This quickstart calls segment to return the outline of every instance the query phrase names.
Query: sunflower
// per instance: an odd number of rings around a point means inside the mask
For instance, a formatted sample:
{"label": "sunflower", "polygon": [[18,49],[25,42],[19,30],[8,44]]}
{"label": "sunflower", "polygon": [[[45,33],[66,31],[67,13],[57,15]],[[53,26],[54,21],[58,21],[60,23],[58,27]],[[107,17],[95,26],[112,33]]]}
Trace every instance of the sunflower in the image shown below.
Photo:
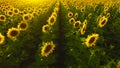
{"label": "sunflower", "polygon": [[55,12],[53,12],[52,15],[56,17],[57,17],[57,13]]}
{"label": "sunflower", "polygon": [[74,18],[77,19],[78,17],[78,13],[77,12],[74,14]]}
{"label": "sunflower", "polygon": [[80,30],[81,35],[84,35],[86,30],[86,26],[82,26],[82,28]]}
{"label": "sunflower", "polygon": [[58,13],[59,9],[60,8],[56,7],[54,8],[54,12]]}
{"label": "sunflower", "polygon": [[28,28],[28,23],[25,21],[23,21],[18,24],[18,29],[21,30],[27,30]]}
{"label": "sunflower", "polygon": [[97,18],[97,23],[102,17],[102,15],[99,15]]}
{"label": "sunflower", "polygon": [[51,53],[52,53],[55,47],[55,43],[54,45],[52,40],[51,42],[48,42],[44,43],[42,47],[41,46],[42,50],[41,48],[41,54],[42,56],[46,56],[46,57]]}
{"label": "sunflower", "polygon": [[15,9],[13,10],[14,14],[19,14],[19,9]]}
{"label": "sunflower", "polygon": [[85,7],[82,7],[81,10],[81,12],[85,12]]}
{"label": "sunflower", "polygon": [[105,26],[107,24],[108,20],[108,18],[107,18],[104,16],[100,18],[98,26],[101,27]]}
{"label": "sunflower", "polygon": [[109,7],[108,6],[104,6],[104,10],[105,12],[108,11]]}
{"label": "sunflower", "polygon": [[48,24],[53,25],[56,21],[56,17],[52,15],[51,15],[48,20]]}
{"label": "sunflower", "polygon": [[0,32],[0,44],[3,44],[5,40],[5,36],[3,36]]}
{"label": "sunflower", "polygon": [[75,23],[75,19],[74,18],[70,18],[69,21],[69,23],[74,24]]}
{"label": "sunflower", "polygon": [[29,14],[29,20],[32,20],[34,16],[32,15],[34,14]]}
{"label": "sunflower", "polygon": [[4,15],[0,15],[0,20],[1,22],[5,22],[6,20],[6,16]]}
{"label": "sunflower", "polygon": [[49,25],[47,24],[45,25],[43,25],[42,30],[42,32],[47,32],[49,29]]}
{"label": "sunflower", "polygon": [[89,20],[92,16],[92,13],[89,13],[88,16]]}
{"label": "sunflower", "polygon": [[68,16],[70,19],[73,15],[73,13],[72,12],[68,12]]}
{"label": "sunflower", "polygon": [[77,28],[80,26],[81,22],[80,21],[76,21],[74,24],[74,27]]}
{"label": "sunflower", "polygon": [[19,34],[20,33],[19,30],[20,29],[14,28],[13,27],[9,29],[7,33],[7,37],[11,39],[16,39],[16,38]]}
{"label": "sunflower", "polygon": [[99,37],[99,34],[93,33],[95,34],[89,35],[88,36],[86,39],[86,42],[85,43],[87,47],[93,47],[91,46],[95,45],[96,42]]}
{"label": "sunflower", "polygon": [[105,17],[108,18],[110,17],[110,13],[107,13]]}
{"label": "sunflower", "polygon": [[24,14],[23,17],[24,22],[25,21],[29,20],[29,16],[30,18],[29,14]]}
{"label": "sunflower", "polygon": [[79,6],[74,7],[77,9],[75,10],[79,9]]}
{"label": "sunflower", "polygon": [[83,23],[83,26],[87,26],[88,23],[86,19],[85,19]]}
{"label": "sunflower", "polygon": [[65,8],[69,11],[70,11],[70,8],[69,7]]}
{"label": "sunflower", "polygon": [[7,16],[13,16],[13,11],[7,11]]}

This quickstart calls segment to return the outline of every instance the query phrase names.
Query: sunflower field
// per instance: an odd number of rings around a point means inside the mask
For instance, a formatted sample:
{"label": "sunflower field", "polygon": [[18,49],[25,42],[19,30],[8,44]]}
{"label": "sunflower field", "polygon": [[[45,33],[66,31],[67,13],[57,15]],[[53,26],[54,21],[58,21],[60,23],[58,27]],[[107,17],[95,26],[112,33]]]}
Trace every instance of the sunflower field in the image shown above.
{"label": "sunflower field", "polygon": [[118,0],[51,0],[0,0],[0,68],[120,68],[120,15],[120,1]]}

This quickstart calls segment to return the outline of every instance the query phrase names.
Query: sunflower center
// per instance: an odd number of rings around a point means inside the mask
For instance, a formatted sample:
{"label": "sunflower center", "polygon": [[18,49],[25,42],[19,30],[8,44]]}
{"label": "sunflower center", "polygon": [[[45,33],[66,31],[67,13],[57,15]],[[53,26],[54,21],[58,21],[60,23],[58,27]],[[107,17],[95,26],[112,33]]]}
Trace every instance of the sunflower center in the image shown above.
{"label": "sunflower center", "polygon": [[5,9],[2,10],[5,11]]}
{"label": "sunflower center", "polygon": [[12,12],[9,12],[9,15],[12,15]]}
{"label": "sunflower center", "polygon": [[89,40],[89,44],[93,43],[95,39],[95,37],[93,37]]}
{"label": "sunflower center", "polygon": [[24,19],[27,20],[30,18],[27,16],[25,16]]}
{"label": "sunflower center", "polygon": [[1,36],[0,38],[0,42],[2,40]]}
{"label": "sunflower center", "polygon": [[3,16],[0,17],[3,21],[5,18],[4,16]]}
{"label": "sunflower center", "polygon": [[73,25],[74,21],[72,18],[70,21]]}
{"label": "sunflower center", "polygon": [[76,24],[75,22],[75,27],[78,27],[79,25],[78,21]]}
{"label": "sunflower center", "polygon": [[21,23],[20,26],[20,28],[24,29],[25,27],[26,29],[26,24],[25,23]]}
{"label": "sunflower center", "polygon": [[71,12],[69,15],[70,16],[72,16]]}
{"label": "sunflower center", "polygon": [[84,8],[81,9],[83,13],[85,10]]}
{"label": "sunflower center", "polygon": [[12,36],[16,36],[18,33],[18,31],[16,30],[12,30],[10,34]]}
{"label": "sunflower center", "polygon": [[52,23],[54,22],[54,18],[52,17],[50,20],[51,24]]}
{"label": "sunflower center", "polygon": [[18,13],[18,10],[14,10],[15,13]]}
{"label": "sunflower center", "polygon": [[24,14],[26,14],[28,13],[24,11]]}
{"label": "sunflower center", "polygon": [[43,29],[47,30],[49,28],[47,26]]}
{"label": "sunflower center", "polygon": [[46,50],[45,48],[45,53],[48,53],[51,49],[52,48],[51,45],[47,45]]}
{"label": "sunflower center", "polygon": [[102,21],[101,25],[105,25],[103,24],[107,21],[105,20],[103,21]]}

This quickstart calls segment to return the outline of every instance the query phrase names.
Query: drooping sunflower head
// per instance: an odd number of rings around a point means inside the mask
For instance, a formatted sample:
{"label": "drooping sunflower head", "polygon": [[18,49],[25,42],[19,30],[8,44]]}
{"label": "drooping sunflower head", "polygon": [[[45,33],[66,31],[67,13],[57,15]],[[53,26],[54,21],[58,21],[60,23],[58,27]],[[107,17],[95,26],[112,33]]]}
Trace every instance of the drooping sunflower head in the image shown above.
{"label": "drooping sunflower head", "polygon": [[74,18],[77,19],[78,17],[78,13],[77,12],[74,14]]}
{"label": "drooping sunflower head", "polygon": [[11,39],[16,39],[20,32],[19,33],[19,29],[15,28],[11,27],[13,28],[10,28],[7,32],[7,37]]}
{"label": "drooping sunflower head", "polygon": [[107,18],[104,16],[100,18],[98,26],[101,27],[105,26],[107,24],[108,20],[108,18]]}
{"label": "drooping sunflower head", "polygon": [[0,15],[0,20],[1,22],[5,22],[6,20],[6,16],[4,15]]}
{"label": "drooping sunflower head", "polygon": [[96,42],[99,37],[99,34],[95,34],[97,33],[90,35],[88,35],[87,39],[86,37],[86,42],[85,43],[87,47],[93,47],[91,46],[95,45]]}
{"label": "drooping sunflower head", "polygon": [[50,26],[47,24],[45,25],[43,25],[42,29],[42,33],[43,31],[44,33],[48,31]]}
{"label": "drooping sunflower head", "polygon": [[73,15],[73,13],[72,12],[68,12],[68,16],[70,19]]}
{"label": "drooping sunflower head", "polygon": [[0,32],[0,44],[3,44],[5,40],[5,36],[3,36]]}
{"label": "drooping sunflower head", "polygon": [[75,23],[75,19],[74,18],[70,18],[69,21],[70,24],[74,24]]}
{"label": "drooping sunflower head", "polygon": [[55,47],[55,43],[54,45],[53,41],[49,42],[44,43],[42,47],[41,46],[42,50],[41,48],[41,54],[42,56],[46,56],[46,57],[53,52],[53,51]]}
{"label": "drooping sunflower head", "polygon": [[51,15],[48,20],[48,24],[53,25],[56,21],[56,17],[52,15]]}
{"label": "drooping sunflower head", "polygon": [[81,22],[80,21],[76,21],[74,24],[74,28],[78,28],[80,26]]}
{"label": "drooping sunflower head", "polygon": [[21,30],[27,30],[28,28],[28,23],[25,21],[21,21],[18,25],[18,29]]}

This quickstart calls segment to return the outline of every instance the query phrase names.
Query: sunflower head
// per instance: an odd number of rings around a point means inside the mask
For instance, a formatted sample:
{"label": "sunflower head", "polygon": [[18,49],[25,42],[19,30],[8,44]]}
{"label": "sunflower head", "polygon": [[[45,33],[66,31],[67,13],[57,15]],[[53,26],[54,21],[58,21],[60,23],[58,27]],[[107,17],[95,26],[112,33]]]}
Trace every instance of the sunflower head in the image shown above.
{"label": "sunflower head", "polygon": [[25,21],[23,21],[18,24],[18,29],[21,30],[27,30],[28,28],[28,23]]}
{"label": "sunflower head", "polygon": [[84,35],[86,31],[86,26],[82,26],[82,28],[80,30],[81,35]]}
{"label": "sunflower head", "polygon": [[0,20],[1,22],[5,22],[6,20],[6,16],[4,15],[0,15]]}
{"label": "sunflower head", "polygon": [[7,37],[11,39],[16,39],[19,34],[19,29],[15,28],[14,29],[13,27],[9,29],[7,33]]}
{"label": "sunflower head", "polygon": [[13,11],[8,11],[7,14],[7,16],[13,16]]}
{"label": "sunflower head", "polygon": [[74,24],[74,27],[77,28],[80,26],[81,22],[80,21],[76,21]]}
{"label": "sunflower head", "polygon": [[110,17],[110,13],[107,13],[105,17],[108,18]]}
{"label": "sunflower head", "polygon": [[86,19],[85,19],[83,23],[83,26],[87,26],[88,23]]}
{"label": "sunflower head", "polygon": [[15,9],[13,10],[14,14],[19,14],[19,9]]}
{"label": "sunflower head", "polygon": [[98,26],[101,27],[105,26],[107,24],[108,18],[107,18],[104,16],[100,18]]}
{"label": "sunflower head", "polygon": [[51,42],[48,42],[44,43],[42,47],[41,46],[42,50],[41,48],[41,54],[42,56],[46,56],[46,57],[51,53],[52,53],[55,47],[55,43],[54,45],[52,40]]}
{"label": "sunflower head", "polygon": [[70,18],[69,21],[70,24],[74,24],[75,23],[75,19],[74,18]]}
{"label": "sunflower head", "polygon": [[54,12],[58,13],[59,9],[59,7],[55,7],[54,10]]}
{"label": "sunflower head", "polygon": [[81,10],[81,12],[85,12],[85,7],[82,7]]}
{"label": "sunflower head", "polygon": [[57,13],[55,12],[53,12],[52,15],[56,17],[57,17]]}
{"label": "sunflower head", "polygon": [[42,33],[43,31],[44,33],[48,31],[50,26],[47,24],[45,25],[43,25],[42,29]]}
{"label": "sunflower head", "polygon": [[0,44],[3,44],[5,40],[5,36],[3,36],[0,32]]}
{"label": "sunflower head", "polygon": [[92,16],[92,13],[89,13],[88,16],[89,20]]}
{"label": "sunflower head", "polygon": [[25,21],[29,20],[30,17],[29,14],[24,14],[23,17],[24,22]]}
{"label": "sunflower head", "polygon": [[73,15],[73,13],[72,12],[68,12],[68,16],[70,19]]}
{"label": "sunflower head", "polygon": [[51,15],[48,20],[48,24],[53,25],[56,21],[56,17],[52,15]]}
{"label": "sunflower head", "polygon": [[78,13],[77,12],[74,14],[74,18],[77,19],[78,17]]}
{"label": "sunflower head", "polygon": [[91,46],[95,45],[96,42],[99,37],[99,34],[91,34],[93,35],[89,35],[86,39],[86,42],[85,43],[87,47],[93,47]]}

